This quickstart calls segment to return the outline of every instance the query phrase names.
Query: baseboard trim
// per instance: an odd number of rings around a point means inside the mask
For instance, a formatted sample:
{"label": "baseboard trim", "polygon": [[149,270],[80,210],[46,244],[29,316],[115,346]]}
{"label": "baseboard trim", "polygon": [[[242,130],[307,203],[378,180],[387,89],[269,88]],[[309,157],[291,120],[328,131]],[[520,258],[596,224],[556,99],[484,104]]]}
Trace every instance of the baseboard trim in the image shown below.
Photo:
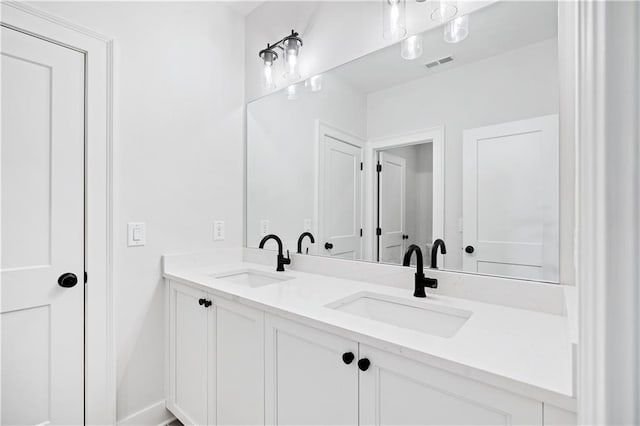
{"label": "baseboard trim", "polygon": [[165,400],[163,399],[141,410],[136,412],[117,422],[117,426],[164,426],[172,422],[176,419],[171,412],[166,409],[165,404]]}

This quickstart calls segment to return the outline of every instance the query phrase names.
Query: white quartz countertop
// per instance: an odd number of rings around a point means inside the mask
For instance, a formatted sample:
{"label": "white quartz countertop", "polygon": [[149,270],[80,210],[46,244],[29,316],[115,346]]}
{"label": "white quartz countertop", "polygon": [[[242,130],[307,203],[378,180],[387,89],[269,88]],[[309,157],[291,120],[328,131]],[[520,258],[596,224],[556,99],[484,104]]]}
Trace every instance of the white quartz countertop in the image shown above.
{"label": "white quartz countertop", "polygon": [[[567,317],[462,299],[428,294],[426,299],[414,298],[410,290],[289,270],[277,273],[293,279],[258,287],[237,284],[215,276],[248,269],[275,273],[274,268],[246,262],[202,267],[165,266],[164,277],[198,286],[214,295],[232,300],[339,335],[413,358],[464,376],[482,381],[574,412],[571,336],[572,330]],[[420,302],[471,311],[472,315],[455,335],[445,338],[398,327],[329,308],[328,304],[360,292],[374,293],[405,299],[411,303]]]}

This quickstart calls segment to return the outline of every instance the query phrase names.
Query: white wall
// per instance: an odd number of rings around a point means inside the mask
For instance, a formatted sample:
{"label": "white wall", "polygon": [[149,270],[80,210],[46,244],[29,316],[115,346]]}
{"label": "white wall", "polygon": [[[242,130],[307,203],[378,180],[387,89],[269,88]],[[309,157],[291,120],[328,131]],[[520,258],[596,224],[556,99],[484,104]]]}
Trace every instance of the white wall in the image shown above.
{"label": "white wall", "polygon": [[[288,100],[285,91],[251,102],[247,108],[247,138],[250,142],[247,147],[247,247],[257,247],[261,239],[260,220],[270,220],[269,232],[279,235],[288,249],[295,250],[298,236],[304,231],[304,219],[312,219],[312,233],[317,237],[315,194],[318,161],[316,142],[318,120],[364,140],[366,129],[366,96],[349,85],[330,75],[323,75],[323,91],[313,93],[301,88],[299,98],[295,100]],[[309,253],[316,253],[317,246],[312,246]]]}
{"label": "white wall", "polygon": [[[163,253],[208,249],[213,247],[240,246],[242,241],[243,147],[244,19],[220,3],[128,2],[42,2],[36,6],[109,36],[115,38],[114,149],[114,268],[117,368],[117,419],[121,420],[163,399],[164,355],[163,349],[164,305],[163,283],[160,271],[160,257]],[[147,222],[147,246],[126,248],[126,224],[130,221]],[[214,219],[226,220],[226,241],[212,243],[212,223]]]}
{"label": "white wall", "polygon": [[551,39],[490,58],[458,67],[398,86],[369,94],[367,100],[368,123],[367,138],[372,139],[404,134],[440,125],[445,126],[445,239],[448,250],[445,262],[446,269],[460,270],[462,265],[462,247],[461,234],[458,230],[458,218],[462,218],[462,131],[466,129],[539,116],[559,113],[557,40]]}

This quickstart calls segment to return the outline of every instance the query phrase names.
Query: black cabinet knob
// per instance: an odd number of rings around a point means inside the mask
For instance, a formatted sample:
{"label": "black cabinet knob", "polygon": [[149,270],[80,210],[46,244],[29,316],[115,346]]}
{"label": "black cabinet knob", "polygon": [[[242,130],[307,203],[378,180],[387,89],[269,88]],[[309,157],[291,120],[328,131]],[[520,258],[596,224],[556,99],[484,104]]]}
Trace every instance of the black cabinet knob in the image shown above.
{"label": "black cabinet knob", "polygon": [[355,355],[351,352],[345,352],[344,354],[343,352],[342,358],[343,362],[348,365],[349,364],[351,364],[355,358]]}
{"label": "black cabinet knob", "polygon": [[75,286],[77,284],[78,280],[76,275],[68,272],[63,274],[58,278],[58,282],[59,286],[66,288],[70,288]]}
{"label": "black cabinet knob", "polygon": [[369,368],[371,364],[370,360],[366,358],[363,358],[358,361],[358,366],[361,371],[367,371]]}
{"label": "black cabinet knob", "polygon": [[204,306],[208,308],[209,307],[213,304],[212,303],[210,300],[204,300]]}
{"label": "black cabinet knob", "polygon": [[201,306],[205,304],[205,300],[204,298],[200,298],[198,301],[199,305]]}
{"label": "black cabinet knob", "polygon": [[329,250],[333,248],[333,244],[329,242],[326,242],[324,246],[326,250]]}
{"label": "black cabinet knob", "polygon": [[473,246],[469,245],[465,247],[465,252],[469,254],[470,254],[474,253],[474,249],[475,250]]}

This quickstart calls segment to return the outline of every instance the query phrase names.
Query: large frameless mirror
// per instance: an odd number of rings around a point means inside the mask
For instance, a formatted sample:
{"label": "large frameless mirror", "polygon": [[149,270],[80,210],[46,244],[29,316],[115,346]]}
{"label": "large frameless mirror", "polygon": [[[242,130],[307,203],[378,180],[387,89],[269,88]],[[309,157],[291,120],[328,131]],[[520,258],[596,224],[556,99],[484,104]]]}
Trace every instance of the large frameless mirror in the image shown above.
{"label": "large frameless mirror", "polygon": [[348,259],[400,264],[409,245],[417,245],[423,251],[426,265],[451,270],[554,282],[559,282],[561,258],[560,245],[560,182],[563,166],[560,162],[559,109],[558,5],[554,2],[498,2],[449,23],[412,37],[250,103],[247,109],[247,247],[257,247],[266,234],[278,234],[291,252],[297,249],[299,236],[306,231],[315,236],[313,245],[307,237],[302,244],[302,253]]}

